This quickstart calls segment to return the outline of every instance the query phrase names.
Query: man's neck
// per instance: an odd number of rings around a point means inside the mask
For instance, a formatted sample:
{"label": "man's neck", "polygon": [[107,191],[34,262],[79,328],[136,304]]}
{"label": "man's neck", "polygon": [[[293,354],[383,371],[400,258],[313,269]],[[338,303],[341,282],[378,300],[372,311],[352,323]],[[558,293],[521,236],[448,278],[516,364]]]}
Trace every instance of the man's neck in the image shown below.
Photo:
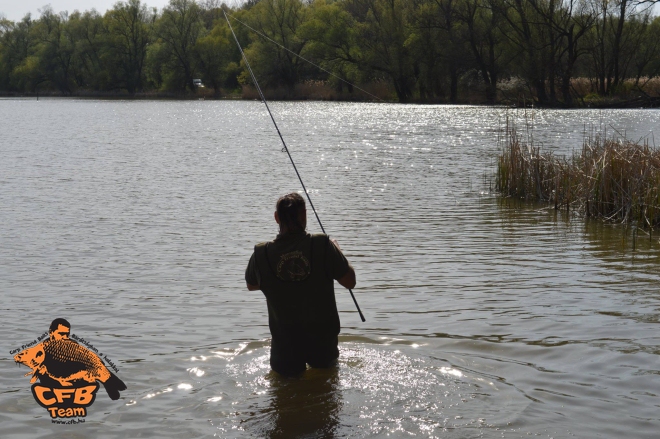
{"label": "man's neck", "polygon": [[296,235],[304,234],[306,230],[302,229],[293,229],[293,230],[284,228],[286,229],[280,229],[280,234],[279,232],[278,237],[286,237]]}

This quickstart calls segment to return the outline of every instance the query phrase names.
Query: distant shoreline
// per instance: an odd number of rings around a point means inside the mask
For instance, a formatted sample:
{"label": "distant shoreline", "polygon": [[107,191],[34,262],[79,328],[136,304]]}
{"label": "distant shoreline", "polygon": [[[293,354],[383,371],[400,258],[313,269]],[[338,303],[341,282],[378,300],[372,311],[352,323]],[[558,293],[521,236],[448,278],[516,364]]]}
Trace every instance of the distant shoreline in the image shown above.
{"label": "distant shoreline", "polygon": [[[46,98],[79,99],[122,100],[136,100],[193,101],[197,100],[238,101],[251,101],[260,100],[257,96],[234,93],[217,95],[210,93],[200,94],[164,92],[146,92],[133,94],[112,92],[77,92],[68,94],[52,91],[42,93],[0,92],[0,99],[31,99]],[[646,97],[642,96],[625,100],[617,97],[605,98],[594,101],[575,102],[574,106],[539,106],[528,100],[521,102],[513,102],[505,100],[492,104],[468,101],[453,103],[439,101],[435,102],[411,100],[405,104],[426,105],[471,105],[489,107],[540,108],[555,109],[631,109],[635,108],[646,109],[660,109],[660,97]],[[345,96],[331,97],[302,96],[297,94],[288,98],[279,93],[265,92],[268,101],[307,101],[330,102],[343,102],[400,103],[395,99],[387,100],[351,99]]]}

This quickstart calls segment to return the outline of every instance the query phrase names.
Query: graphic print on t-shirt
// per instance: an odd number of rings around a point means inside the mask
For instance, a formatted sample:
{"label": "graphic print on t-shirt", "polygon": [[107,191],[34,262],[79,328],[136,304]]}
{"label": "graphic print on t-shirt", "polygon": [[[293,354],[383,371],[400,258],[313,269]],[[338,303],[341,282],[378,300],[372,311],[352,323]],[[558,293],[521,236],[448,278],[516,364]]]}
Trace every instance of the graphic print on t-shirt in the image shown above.
{"label": "graphic print on t-shirt", "polygon": [[284,281],[301,281],[307,278],[311,271],[310,263],[307,258],[303,255],[301,251],[293,251],[281,255],[277,268],[277,277]]}

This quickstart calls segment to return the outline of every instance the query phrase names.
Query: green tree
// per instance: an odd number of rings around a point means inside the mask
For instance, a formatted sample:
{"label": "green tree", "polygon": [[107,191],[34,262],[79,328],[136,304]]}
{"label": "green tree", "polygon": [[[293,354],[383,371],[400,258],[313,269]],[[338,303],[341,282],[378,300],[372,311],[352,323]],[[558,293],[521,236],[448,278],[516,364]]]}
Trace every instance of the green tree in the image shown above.
{"label": "green tree", "polygon": [[418,44],[418,53],[413,59],[419,59],[426,68],[426,78],[431,74],[437,77],[444,77],[449,79],[449,101],[455,104],[458,100],[458,87],[460,75],[472,65],[471,60],[464,54],[469,50],[465,36],[465,24],[461,17],[461,4],[463,0],[415,0],[416,7],[411,22],[415,29],[414,35]]}
{"label": "green tree", "polygon": [[343,8],[339,2],[328,2],[324,0],[317,0],[311,6],[311,12],[309,18],[300,28],[300,35],[309,42],[305,51],[311,59],[318,61],[323,68],[337,77],[324,77],[335,84],[340,91],[347,85],[349,93],[354,92],[351,84],[367,79],[366,68],[360,69],[362,62],[362,54],[357,43],[358,36],[355,30],[356,21],[350,13]]}
{"label": "green tree", "polygon": [[31,54],[36,43],[32,29],[35,24],[28,13],[20,22],[15,23],[5,19],[0,20],[0,90],[13,91],[22,91],[28,88],[30,89],[35,85],[21,73],[21,67],[29,63],[35,63],[34,59],[29,62],[26,61]]}
{"label": "green tree", "polygon": [[[637,49],[633,60],[635,73],[635,84],[639,87],[643,87],[652,78],[660,75],[660,37],[660,16],[657,16],[645,29],[644,34]],[[640,84],[643,77],[646,79]]]}
{"label": "green tree", "polygon": [[546,87],[549,91],[549,103],[554,105],[560,102],[557,93],[558,84],[561,91],[563,103],[569,106],[572,102],[570,88],[576,62],[580,56],[586,53],[589,47],[582,44],[585,36],[594,24],[596,18],[584,0],[549,0],[545,1],[533,0],[527,0],[538,20],[537,27],[540,31],[539,42],[544,43],[543,60],[547,76]]}
{"label": "green tree", "polygon": [[432,100],[444,95],[444,84],[448,70],[444,68],[447,52],[440,42],[444,42],[446,36],[437,14],[437,5],[434,1],[422,0],[415,0],[415,6],[410,18],[411,34],[408,40],[416,63],[417,86],[420,99]]}
{"label": "green tree", "polygon": [[101,16],[93,10],[82,13],[76,12],[70,16],[67,25],[72,33],[75,44],[73,61],[77,84],[92,90],[104,90],[108,88],[109,74],[113,69],[104,63],[104,56],[106,44],[106,30]]}
{"label": "green tree", "polygon": [[464,38],[467,42],[475,64],[487,89],[486,99],[490,103],[495,103],[497,95],[497,83],[513,57],[505,42],[506,26],[493,0],[464,0],[459,5],[457,13],[461,21],[465,24],[464,32]]}
{"label": "green tree", "polygon": [[187,88],[192,91],[196,90],[193,82],[195,71],[194,72],[195,58],[194,47],[204,28],[201,18],[201,9],[194,0],[170,0],[168,6],[164,8],[163,12],[156,24],[156,34],[161,43],[158,48],[162,51],[155,58],[162,60],[167,60],[168,69],[164,78],[168,88],[181,91]]}
{"label": "green tree", "polygon": [[231,83],[228,77],[233,73],[235,74],[237,64],[232,62],[231,56],[234,42],[226,22],[218,21],[210,33],[205,36],[198,39],[194,48],[198,66],[198,70],[202,72],[202,78],[205,84],[212,86],[216,94],[220,94],[220,89],[226,84]]}
{"label": "green tree", "polygon": [[251,66],[261,85],[268,87],[284,86],[291,89],[305,77],[310,68],[298,55],[302,54],[309,40],[299,35],[299,30],[306,20],[308,9],[301,0],[261,0],[249,10],[247,17],[248,24],[260,33],[252,36],[253,40],[245,52]]}
{"label": "green tree", "polygon": [[404,103],[413,97],[413,89],[416,82],[415,62],[411,48],[411,28],[406,18],[412,3],[401,0],[346,0],[347,9],[354,11],[357,22],[355,27],[357,33],[361,56],[360,65],[381,73],[390,79],[399,100]]}
{"label": "green tree", "polygon": [[109,10],[104,17],[108,32],[108,49],[113,59],[115,68],[114,73],[121,87],[126,89],[131,94],[144,89],[145,77],[145,67],[147,48],[152,39],[151,27],[156,15],[138,0],[129,0],[125,3],[121,2],[116,3],[113,10]]}
{"label": "green tree", "polygon": [[560,88],[564,105],[568,106],[572,105],[571,85],[579,58],[588,54],[593,49],[586,40],[596,21],[596,15],[584,0],[567,0],[562,9],[561,7],[549,23],[555,30],[559,40],[557,45],[558,49],[555,53],[555,58],[553,62],[560,77],[561,83]]}
{"label": "green tree", "polygon": [[224,21],[223,7],[224,3],[220,0],[201,0],[199,4],[201,11],[201,18],[203,22],[206,29],[210,31],[215,27],[217,21]]}
{"label": "green tree", "polygon": [[42,76],[48,82],[62,93],[69,94],[75,89],[75,67],[74,62],[75,42],[74,37],[67,25],[68,19],[68,13],[55,14],[50,7],[46,7],[41,13],[41,17],[33,29],[38,42],[35,53],[38,62],[34,63],[29,58],[24,66],[23,73],[35,77]]}
{"label": "green tree", "polygon": [[641,2],[634,0],[594,0],[593,7],[596,11],[598,18],[595,23],[594,30],[590,35],[593,48],[592,53],[592,59],[591,74],[597,78],[598,92],[602,95],[613,94],[619,89],[629,74],[629,67],[644,38],[645,30],[650,21],[649,10],[639,9]]}
{"label": "green tree", "polygon": [[548,27],[543,25],[542,18],[538,14],[538,9],[532,4],[533,0],[498,0],[494,5],[500,15],[504,18],[508,32],[506,34],[509,42],[518,53],[518,72],[525,80],[536,96],[537,103],[541,105],[548,105],[550,101],[546,88],[546,78],[555,74],[552,70],[548,71],[547,67],[551,64],[552,48],[550,43],[552,36],[548,34]]}

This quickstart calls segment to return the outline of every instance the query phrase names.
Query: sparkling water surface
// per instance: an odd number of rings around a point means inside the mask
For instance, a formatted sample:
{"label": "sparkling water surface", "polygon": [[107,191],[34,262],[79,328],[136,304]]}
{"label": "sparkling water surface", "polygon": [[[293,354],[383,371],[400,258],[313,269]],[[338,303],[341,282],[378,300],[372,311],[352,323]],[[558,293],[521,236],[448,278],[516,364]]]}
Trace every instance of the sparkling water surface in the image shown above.
{"label": "sparkling water surface", "polygon": [[[660,427],[660,242],[642,233],[633,252],[630,231],[545,208],[498,200],[492,186],[502,129],[508,124],[546,150],[568,155],[580,147],[585,134],[599,132],[659,143],[660,110],[517,110],[484,107],[312,102],[272,102],[271,108],[327,231],[336,238],[358,274],[356,297],[368,321],[361,323],[348,292],[336,286],[342,326],[339,367],[332,370],[309,370],[301,380],[284,380],[268,370],[269,338],[265,300],[260,292],[247,292],[243,275],[254,244],[275,237],[274,204],[279,195],[302,189],[262,103],[211,101],[118,101],[42,99],[0,101],[0,276],[2,331],[0,410],[4,438],[78,437],[377,438],[383,437],[472,438],[656,438]],[[43,333],[56,316],[69,319],[73,333],[90,341],[114,362],[128,387],[119,401],[111,401],[101,388],[84,425],[52,425],[46,411],[32,397],[26,366],[16,366],[10,352]],[[310,215],[309,231],[321,231]]]}

